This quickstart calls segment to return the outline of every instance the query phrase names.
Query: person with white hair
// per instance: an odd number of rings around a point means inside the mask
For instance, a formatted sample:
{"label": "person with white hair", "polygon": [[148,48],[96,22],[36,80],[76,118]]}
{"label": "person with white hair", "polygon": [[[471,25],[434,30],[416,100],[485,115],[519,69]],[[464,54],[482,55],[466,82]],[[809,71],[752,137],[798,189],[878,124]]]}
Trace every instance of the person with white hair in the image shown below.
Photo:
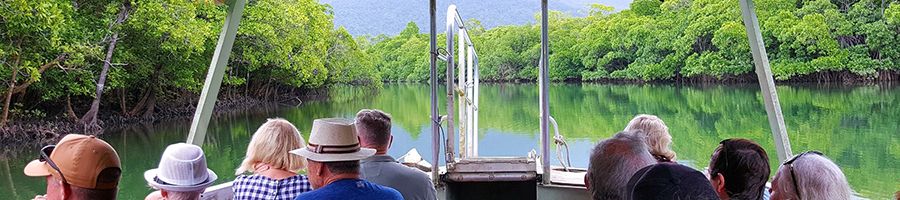
{"label": "person with white hair", "polygon": [[584,181],[586,186],[591,193],[594,200],[615,199],[624,199],[627,195],[626,184],[630,179],[633,174],[642,168],[658,163],[650,154],[647,146],[644,142],[644,139],[639,131],[623,131],[615,135],[611,138],[601,141],[594,147],[590,156],[590,160],[588,171],[585,176]]}
{"label": "person with white hair", "polygon": [[660,162],[675,162],[676,154],[671,148],[672,138],[665,123],[658,117],[654,115],[641,114],[634,117],[625,128],[624,131],[639,131],[640,135],[644,137],[645,141],[649,148],[649,152],[654,158]]}
{"label": "person with white hair", "polygon": [[149,170],[144,173],[144,177],[150,186],[159,190],[148,195],[145,199],[150,200],[162,199],[171,200],[199,200],[203,191],[216,180],[217,176],[212,170],[208,169],[203,150],[199,146],[183,143],[168,145],[161,158],[158,168]]}
{"label": "person with white hair", "polygon": [[807,199],[824,200],[844,200],[853,198],[853,192],[843,172],[836,164],[819,152],[815,151],[808,151],[795,156],[785,162],[781,166],[778,170],[772,182],[771,199],[776,200],[794,199],[801,200]]}

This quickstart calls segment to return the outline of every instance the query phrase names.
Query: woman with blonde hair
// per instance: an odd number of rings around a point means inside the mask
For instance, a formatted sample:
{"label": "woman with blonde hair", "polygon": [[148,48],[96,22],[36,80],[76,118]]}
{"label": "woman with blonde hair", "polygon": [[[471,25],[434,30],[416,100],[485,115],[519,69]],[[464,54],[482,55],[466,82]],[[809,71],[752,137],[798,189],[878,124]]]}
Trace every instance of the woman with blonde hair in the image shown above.
{"label": "woman with blonde hair", "polygon": [[300,133],[294,125],[283,119],[269,119],[255,132],[248,146],[245,158],[236,172],[237,176],[233,184],[234,199],[240,200],[257,199],[266,199],[289,200],[293,199],[301,193],[313,190],[306,175],[297,174],[306,168],[305,158],[288,152],[294,149],[304,148],[306,144]]}
{"label": "woman with blonde hair", "polygon": [[674,162],[677,154],[669,147],[672,142],[672,138],[668,131],[668,128],[662,120],[656,116],[644,114],[641,114],[634,117],[625,128],[624,131],[633,131],[640,130],[639,132],[645,138],[645,142],[650,148],[650,153],[658,162]]}

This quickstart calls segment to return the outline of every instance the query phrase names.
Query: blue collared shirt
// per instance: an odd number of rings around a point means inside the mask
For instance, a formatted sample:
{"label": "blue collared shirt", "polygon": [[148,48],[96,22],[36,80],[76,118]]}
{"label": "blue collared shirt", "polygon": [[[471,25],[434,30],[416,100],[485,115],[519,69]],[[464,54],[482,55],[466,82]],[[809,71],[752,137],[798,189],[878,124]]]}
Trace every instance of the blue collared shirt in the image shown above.
{"label": "blue collared shirt", "polygon": [[371,182],[359,179],[341,179],[322,187],[309,192],[303,193],[296,197],[295,200],[403,200],[403,197],[394,189],[372,183]]}

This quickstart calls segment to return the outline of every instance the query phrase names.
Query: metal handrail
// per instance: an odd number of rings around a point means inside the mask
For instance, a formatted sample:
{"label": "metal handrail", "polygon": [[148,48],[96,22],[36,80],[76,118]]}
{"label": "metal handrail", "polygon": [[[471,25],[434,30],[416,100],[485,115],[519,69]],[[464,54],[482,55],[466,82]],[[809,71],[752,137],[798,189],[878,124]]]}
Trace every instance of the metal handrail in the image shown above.
{"label": "metal handrail", "polygon": [[[459,104],[458,112],[460,131],[459,153],[461,158],[470,157],[477,157],[478,97],[479,82],[478,63],[478,55],[466,28],[463,19],[455,5],[449,5],[447,12],[447,19],[446,23],[447,37],[446,55],[447,67],[446,77],[447,89],[447,108],[448,112],[447,119],[448,133],[445,141],[446,161],[448,165],[455,162],[456,154],[453,145],[453,136],[455,117],[454,112],[454,103]],[[458,41],[457,60],[454,60],[454,36],[457,36]],[[454,64],[458,65],[459,74],[456,78],[457,83],[454,83]]]}

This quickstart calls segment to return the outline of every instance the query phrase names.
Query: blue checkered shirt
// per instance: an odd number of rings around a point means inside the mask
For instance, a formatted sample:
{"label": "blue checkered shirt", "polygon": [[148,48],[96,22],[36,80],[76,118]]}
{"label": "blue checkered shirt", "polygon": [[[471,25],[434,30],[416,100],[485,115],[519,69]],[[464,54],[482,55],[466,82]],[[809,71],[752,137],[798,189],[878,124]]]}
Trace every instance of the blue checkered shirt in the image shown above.
{"label": "blue checkered shirt", "polygon": [[298,175],[279,180],[272,179],[264,176],[256,175],[240,175],[234,180],[232,188],[235,200],[254,200],[258,199],[275,200],[291,200],[300,194],[306,192],[311,191],[312,189],[307,177],[303,175]]}

